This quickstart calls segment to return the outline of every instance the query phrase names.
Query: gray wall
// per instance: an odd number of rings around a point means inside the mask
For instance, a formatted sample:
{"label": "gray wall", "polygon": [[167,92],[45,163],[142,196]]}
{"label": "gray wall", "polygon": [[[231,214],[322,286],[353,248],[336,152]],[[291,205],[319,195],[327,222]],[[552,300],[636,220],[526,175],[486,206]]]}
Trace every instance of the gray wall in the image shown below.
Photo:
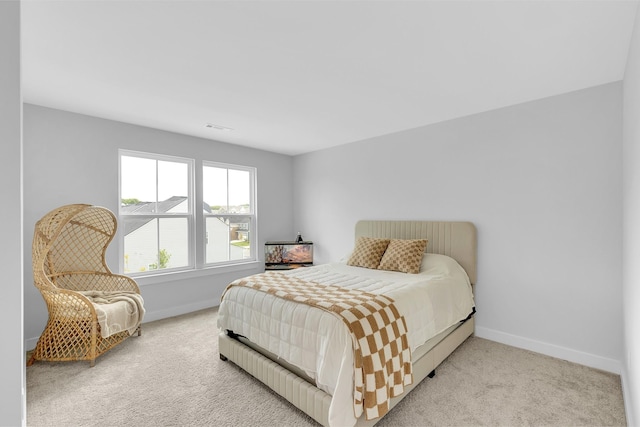
{"label": "gray wall", "polygon": [[25,364],[23,346],[22,290],[23,286],[22,230],[21,139],[21,114],[22,109],[20,71],[20,1],[0,1],[0,156],[3,160],[3,165],[0,169],[0,181],[3,185],[2,196],[6,203],[0,218],[0,234],[4,243],[0,246],[0,258],[2,262],[2,296],[0,300],[0,347],[1,385],[3,397],[0,401],[0,426],[16,426],[24,423],[23,414],[25,399],[23,387],[25,375]]}
{"label": "gray wall", "polygon": [[[29,243],[25,249],[25,323],[25,337],[28,349],[33,347],[47,320],[47,310],[41,296],[32,283],[30,244],[35,222],[54,207],[70,203],[87,203],[104,206],[117,213],[118,206],[118,148],[252,166],[257,167],[258,211],[258,255],[263,258],[262,243],[267,240],[278,240],[289,237],[293,238],[292,197],[292,157],[118,122],[26,104],[24,108],[24,241]],[[178,275],[162,281],[139,280],[147,312],[145,320],[150,321],[218,305],[221,294],[228,283],[238,277],[259,272],[263,265],[255,262],[252,268],[238,271],[219,269],[204,275],[192,274]],[[107,260],[112,270],[117,271],[119,258],[115,240],[109,248]]]}
{"label": "gray wall", "polygon": [[623,385],[628,425],[640,425],[640,255],[640,98],[640,9],[636,16],[635,24],[624,81],[623,104],[624,111],[623,128],[623,196],[624,200],[623,215],[623,283],[624,324]]}
{"label": "gray wall", "polygon": [[614,83],[298,156],[294,163],[294,218],[304,237],[313,240],[318,262],[336,261],[352,249],[354,222],[361,219],[464,220],[473,221],[478,229],[479,251],[478,282],[476,287],[477,335],[618,373],[622,356],[621,273],[622,217],[622,83]]}
{"label": "gray wall", "polygon": [[25,362],[22,332],[22,288],[23,284],[22,265],[22,184],[22,139],[22,99],[20,87],[20,2],[16,1],[0,2],[0,156],[3,160],[3,165],[0,169],[0,180],[2,184],[2,198],[10,202],[10,209],[4,209],[0,223],[0,234],[4,243],[0,246],[0,258],[2,262],[3,293],[0,299],[0,338],[0,360],[3,396],[0,400],[0,425],[16,426],[24,423],[23,409],[25,402],[24,386]]}

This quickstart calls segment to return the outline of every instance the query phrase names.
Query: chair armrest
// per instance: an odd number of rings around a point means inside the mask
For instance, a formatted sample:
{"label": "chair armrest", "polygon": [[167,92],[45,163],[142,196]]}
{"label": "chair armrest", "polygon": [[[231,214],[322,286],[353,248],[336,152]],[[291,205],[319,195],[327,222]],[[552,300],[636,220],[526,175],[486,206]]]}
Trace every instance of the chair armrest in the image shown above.
{"label": "chair armrest", "polygon": [[112,280],[117,289],[113,289],[116,290],[127,291],[134,292],[140,294],[140,289],[135,280],[127,276],[123,275],[116,274],[112,274],[110,280]]}
{"label": "chair armrest", "polygon": [[91,288],[86,290],[107,291],[115,291],[134,292],[140,294],[140,290],[136,282],[128,276],[110,273],[106,274],[97,273],[91,282]]}
{"label": "chair armrest", "polygon": [[49,310],[49,316],[53,319],[85,319],[89,318],[97,320],[97,317],[94,306],[88,298],[78,292],[60,288],[53,290],[45,290],[41,291]]}

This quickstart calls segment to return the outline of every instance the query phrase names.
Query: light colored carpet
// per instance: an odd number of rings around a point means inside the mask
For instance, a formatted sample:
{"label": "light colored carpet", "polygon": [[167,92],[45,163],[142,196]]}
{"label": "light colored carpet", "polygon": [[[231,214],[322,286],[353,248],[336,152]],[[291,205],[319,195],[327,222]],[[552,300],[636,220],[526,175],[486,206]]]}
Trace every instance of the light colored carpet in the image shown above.
{"label": "light colored carpet", "polygon": [[[89,368],[89,362],[48,363],[38,362],[27,368],[27,425],[64,427],[97,426],[318,426],[314,421],[231,363],[220,361],[217,348],[216,310],[211,309],[144,324],[142,337],[135,336],[97,359],[95,368]],[[478,338],[471,337],[437,369],[435,378],[425,380],[377,425],[383,426],[625,426],[625,416],[619,376]]]}

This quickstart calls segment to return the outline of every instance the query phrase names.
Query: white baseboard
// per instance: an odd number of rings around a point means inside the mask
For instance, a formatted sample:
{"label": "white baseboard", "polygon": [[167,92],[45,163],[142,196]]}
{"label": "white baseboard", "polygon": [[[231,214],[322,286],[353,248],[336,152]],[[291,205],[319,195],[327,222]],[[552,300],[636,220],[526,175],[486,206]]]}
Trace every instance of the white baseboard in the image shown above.
{"label": "white baseboard", "polygon": [[621,375],[621,382],[624,402],[627,425],[630,426],[637,426],[640,419],[636,419],[635,414],[636,411],[640,410],[640,407],[638,401],[634,401],[629,383],[630,383],[627,370],[623,367]]}
{"label": "white baseboard", "polygon": [[24,347],[25,351],[30,351],[35,349],[39,337],[34,337],[36,338],[29,338],[25,340]]}
{"label": "white baseboard", "polygon": [[476,323],[475,332],[476,336],[511,346],[528,350],[598,369],[616,374],[620,374],[621,370],[621,362],[617,360],[591,354],[568,348],[534,340],[478,326]]}
{"label": "white baseboard", "polygon": [[168,309],[156,311],[146,311],[143,322],[144,323],[150,322],[189,313],[208,308],[217,307],[220,303],[220,298],[215,299],[210,299],[180,306],[172,307]]}
{"label": "white baseboard", "polygon": [[[155,311],[146,311],[143,321],[143,325],[145,323],[154,321],[189,313],[204,309],[218,306],[220,302],[220,298],[200,301],[195,303],[178,306],[163,310]],[[34,350],[39,337],[25,339],[25,350]]]}

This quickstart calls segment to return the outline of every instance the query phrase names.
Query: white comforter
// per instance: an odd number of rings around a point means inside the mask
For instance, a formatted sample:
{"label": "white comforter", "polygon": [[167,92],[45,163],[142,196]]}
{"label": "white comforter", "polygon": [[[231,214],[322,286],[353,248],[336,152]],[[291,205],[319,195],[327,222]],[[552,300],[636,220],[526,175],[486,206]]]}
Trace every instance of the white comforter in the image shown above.
{"label": "white comforter", "polygon": [[[316,386],[333,396],[329,411],[329,424],[339,426],[353,426],[361,413],[361,408],[354,413],[353,404],[353,354],[351,338],[343,321],[333,314],[320,309],[278,298],[272,295],[245,287],[232,287],[226,294],[219,308],[218,325],[221,330],[231,330],[303,370],[316,381]],[[405,318],[408,330],[408,341],[412,351],[439,333],[468,316],[472,311],[474,304],[471,288],[467,274],[455,260],[443,255],[425,254],[419,275],[368,269],[348,266],[344,263],[334,263],[291,270],[285,273],[307,280],[325,284],[338,285],[378,294],[384,294],[395,300],[396,307]]]}

